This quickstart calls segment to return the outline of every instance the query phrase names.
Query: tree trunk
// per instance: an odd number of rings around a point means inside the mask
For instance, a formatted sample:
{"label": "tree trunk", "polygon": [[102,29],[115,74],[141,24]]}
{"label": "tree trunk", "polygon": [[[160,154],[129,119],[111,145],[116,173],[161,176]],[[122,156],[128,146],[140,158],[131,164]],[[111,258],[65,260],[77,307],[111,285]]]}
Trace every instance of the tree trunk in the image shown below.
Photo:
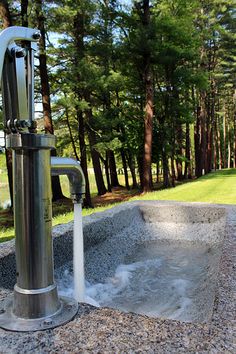
{"label": "tree trunk", "polygon": [[227,128],[228,128],[228,160],[227,167],[230,168],[231,166],[231,136],[230,129],[229,124]]}
{"label": "tree trunk", "polygon": [[[176,129],[175,124],[176,126],[176,118],[175,116],[172,122],[171,137],[171,183],[172,187],[175,187],[176,175],[175,166],[176,148],[176,137],[175,133]],[[166,106],[165,110],[167,114],[168,110],[167,106],[169,103],[169,99],[170,98],[166,99]],[[177,169],[177,173],[178,175],[178,171]],[[182,171],[182,168],[181,166],[181,170]],[[165,71],[168,72],[168,70]],[[166,118],[168,119],[167,116]],[[177,160],[176,163],[177,165]],[[181,174],[183,173],[181,172]],[[182,144],[182,141],[181,142]]]}
{"label": "tree trunk", "polygon": [[177,135],[176,133],[177,147],[176,151],[177,157],[176,161],[177,169],[177,180],[180,181],[183,179],[183,167],[181,157],[183,153],[182,148],[182,142],[183,138],[182,125],[179,123],[177,127]]}
{"label": "tree trunk", "polygon": [[131,171],[132,181],[132,187],[133,189],[137,189],[138,187],[138,185],[136,177],[135,166],[134,162],[133,157],[130,151],[128,151],[127,154],[127,159],[130,171]]}
{"label": "tree trunk", "polygon": [[198,177],[202,176],[202,163],[201,144],[201,118],[200,113],[201,107],[198,107],[197,109],[196,122],[194,134],[195,156],[195,173],[196,177]]}
{"label": "tree trunk", "polygon": [[233,161],[233,168],[236,168],[236,111],[234,111],[234,145],[233,143],[234,149],[234,153],[233,151],[234,156]]}
{"label": "tree trunk", "polygon": [[95,177],[98,193],[98,195],[104,195],[107,191],[107,190],[104,183],[102,171],[100,163],[99,153],[98,152],[94,147],[94,146],[96,142],[96,137],[94,131],[93,132],[90,128],[88,131],[88,137],[89,141],[90,149],[93,165],[93,166]]}
{"label": "tree trunk", "polygon": [[201,164],[202,174],[207,172],[205,168],[206,154],[206,142],[207,144],[206,137],[206,114],[207,116],[206,107],[206,93],[205,91],[200,93],[200,105],[201,103],[200,110],[200,122],[201,140],[201,146],[200,144],[201,152]]}
{"label": "tree trunk", "polygon": [[118,177],[116,167],[116,165],[114,153],[111,149],[107,150],[107,153],[109,157],[109,166],[111,182],[111,187],[118,187],[119,185]]}
{"label": "tree trunk", "polygon": [[9,9],[8,1],[2,0],[0,2],[0,17],[3,23],[3,29],[7,29],[5,28],[12,26],[12,20],[11,15]]}
{"label": "tree trunk", "polygon": [[123,166],[124,170],[125,180],[126,189],[129,190],[130,190],[129,181],[128,172],[127,168],[126,157],[125,152],[123,148],[120,149],[120,150],[122,161]]}
{"label": "tree trunk", "polygon": [[[48,75],[47,67],[46,48],[46,40],[45,35],[46,35],[44,23],[45,18],[43,13],[42,4],[42,0],[36,0],[36,8],[37,26],[40,31],[41,35],[39,42],[39,69],[41,84],[41,90],[43,110],[44,123],[45,133],[48,134],[54,134],[51,111],[50,96],[50,91]],[[64,198],[61,188],[59,176],[52,176],[52,187],[53,201],[59,200]],[[56,150],[51,150],[51,156],[56,156]]]}
{"label": "tree trunk", "polygon": [[[153,83],[153,76],[151,66],[151,50],[147,49],[143,55],[142,60],[142,72],[145,94],[145,104],[144,113],[145,111],[144,120],[144,139],[143,162],[143,172],[142,189],[144,193],[148,192],[152,190],[151,168],[152,158],[152,147],[153,125],[153,102],[154,98]],[[147,33],[150,27],[150,5],[149,0],[142,0],[142,13],[140,10],[139,13],[141,20],[144,33],[148,34]]]}
{"label": "tree trunk", "polygon": [[173,155],[171,158],[171,183],[172,187],[175,187],[175,183],[176,177],[175,172],[174,157]]}
{"label": "tree trunk", "polygon": [[23,27],[28,27],[28,16],[27,11],[28,13],[28,0],[21,0],[21,22]]}
{"label": "tree trunk", "polygon": [[223,162],[222,155],[221,140],[220,127],[218,122],[217,138],[218,155],[219,163],[219,169],[221,170],[223,166],[222,165],[222,160]]}
{"label": "tree trunk", "polygon": [[165,147],[162,152],[163,171],[163,187],[166,188],[170,187],[169,176],[169,170],[168,161],[165,149]]}
{"label": "tree trunk", "polygon": [[159,166],[159,158],[158,161],[156,163],[156,183],[159,183],[159,171],[160,173]]}
{"label": "tree trunk", "polygon": [[214,170],[216,170],[218,166],[217,163],[218,163],[217,160],[217,128],[218,130],[217,123],[217,119],[215,116],[214,121],[214,128],[213,132],[214,148],[213,165]]}
{"label": "tree trunk", "polygon": [[205,129],[205,136],[206,142],[204,162],[204,168],[205,174],[209,173],[211,170],[211,126],[211,112],[210,97],[211,95],[209,91],[206,95],[205,100],[205,104],[206,110],[205,108],[206,113],[206,117],[205,122],[206,122]]}
{"label": "tree trunk", "polygon": [[[78,8],[78,10],[74,17],[73,26],[73,33],[76,52],[74,60],[74,68],[76,73],[76,77],[78,85],[76,85],[75,90],[75,97],[78,102],[85,98],[86,101],[86,93],[81,87],[80,80],[81,82],[80,74],[78,68],[80,67],[81,61],[84,59],[85,55],[84,36],[85,38],[85,13]],[[87,154],[85,140],[85,125],[84,120],[83,113],[79,107],[75,105],[77,120],[78,120],[79,140],[81,159],[81,165],[85,177],[86,187],[86,192],[84,202],[85,207],[93,207],[90,192],[87,164]]]}
{"label": "tree trunk", "polygon": [[224,107],[223,123],[223,168],[226,168],[226,118],[225,105]]}
{"label": "tree trunk", "polygon": [[137,157],[138,170],[140,183],[141,190],[143,191],[143,156],[140,155],[140,153]]}
{"label": "tree trunk", "polygon": [[65,111],[66,116],[66,120],[69,132],[70,138],[71,141],[74,154],[75,157],[78,162],[79,159],[75,143],[73,136],[71,127],[69,119],[69,115],[68,108],[66,108]]}
{"label": "tree trunk", "polygon": [[86,189],[84,201],[84,206],[87,207],[93,207],[92,201],[91,199],[89,181],[88,174],[87,161],[87,157],[85,139],[85,131],[83,114],[81,110],[77,107],[76,109],[76,113],[79,125],[79,135],[80,155],[81,153],[80,160],[81,166],[84,174],[86,186]]}
{"label": "tree trunk", "polygon": [[111,184],[110,180],[109,167],[109,155],[107,150],[106,153],[106,159],[103,159],[104,164],[105,168],[105,171],[107,183],[107,188],[108,192],[112,192]]}
{"label": "tree trunk", "polygon": [[186,159],[185,164],[185,168],[184,175],[185,179],[187,178],[191,179],[192,178],[191,173],[191,154],[190,133],[190,128],[189,123],[186,123],[186,137],[185,142],[186,146],[185,147],[185,157]]}
{"label": "tree trunk", "polygon": [[46,35],[44,23],[45,19],[43,12],[42,5],[42,0],[36,0],[36,8],[37,26],[40,31],[41,35],[39,42],[39,68],[41,83],[41,89],[43,109],[44,125],[45,133],[54,134],[54,130],[53,128],[51,112],[50,95],[50,90],[48,76],[47,68],[46,47]]}

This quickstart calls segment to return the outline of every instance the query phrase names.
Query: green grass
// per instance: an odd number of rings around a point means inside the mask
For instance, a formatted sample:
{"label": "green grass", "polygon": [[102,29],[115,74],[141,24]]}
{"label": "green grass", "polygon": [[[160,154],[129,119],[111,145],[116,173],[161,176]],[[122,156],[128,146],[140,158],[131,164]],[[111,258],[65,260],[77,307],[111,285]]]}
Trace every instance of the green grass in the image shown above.
{"label": "green grass", "polygon": [[[214,172],[188,183],[183,184],[171,189],[155,191],[141,196],[135,197],[129,200],[170,200],[192,202],[201,202],[225,204],[236,204],[236,169],[226,169],[220,171]],[[58,215],[53,218],[53,226],[59,224],[66,223],[73,220],[73,212],[71,212]],[[9,229],[7,228],[0,231],[0,242],[14,238],[14,228]],[[106,210],[114,206],[114,204],[92,209],[83,209],[83,216]]]}
{"label": "green grass", "polygon": [[0,205],[9,200],[9,191],[8,186],[7,171],[5,159],[5,154],[2,154],[1,152],[0,157]]}
{"label": "green grass", "polygon": [[174,188],[149,193],[141,197],[136,197],[131,200],[135,199],[150,200],[152,199],[157,200],[170,200],[192,202],[205,202],[209,203],[230,204],[236,204],[236,169],[226,169],[221,171],[213,172],[189,183],[183,184]]}
{"label": "green grass", "polygon": [[[53,216],[52,225],[54,226],[67,223],[73,220],[73,211],[70,212],[58,215],[54,217]],[[14,228],[4,228],[0,230],[0,243],[3,242],[11,240],[14,236]],[[101,212],[114,206],[118,204],[117,202],[117,204],[107,205],[103,207],[99,207],[91,209],[83,209],[82,211],[82,215],[85,216],[90,215],[94,213]]]}
{"label": "green grass", "polygon": [[[72,212],[62,214],[57,216],[53,218],[52,225],[55,226],[59,224],[62,224],[67,223],[73,220],[73,211],[70,211]],[[94,213],[101,212],[121,203],[114,203],[104,206],[95,208],[85,209],[82,210],[82,214],[83,216],[87,216],[92,214]]]}

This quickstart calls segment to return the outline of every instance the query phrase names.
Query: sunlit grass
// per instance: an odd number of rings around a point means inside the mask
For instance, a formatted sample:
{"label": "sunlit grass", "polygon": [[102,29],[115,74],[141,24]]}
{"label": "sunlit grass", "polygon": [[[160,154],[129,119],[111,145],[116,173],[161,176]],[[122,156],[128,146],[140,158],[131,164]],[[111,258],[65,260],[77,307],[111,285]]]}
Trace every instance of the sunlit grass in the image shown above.
{"label": "sunlit grass", "polygon": [[220,171],[214,172],[209,174],[189,183],[183,184],[174,188],[162,190],[146,194],[147,195],[132,198],[132,200],[142,199],[140,200],[170,200],[192,202],[202,202],[224,204],[236,204],[236,169],[226,169]]}
{"label": "sunlit grass", "polygon": [[[73,211],[70,211],[72,212],[62,214],[57,216],[53,218],[52,225],[55,226],[59,224],[62,224],[67,223],[73,220]],[[115,204],[110,204],[105,206],[94,208],[84,209],[82,210],[82,214],[83,216],[87,216],[98,212],[101,212],[121,203],[117,203]]]}

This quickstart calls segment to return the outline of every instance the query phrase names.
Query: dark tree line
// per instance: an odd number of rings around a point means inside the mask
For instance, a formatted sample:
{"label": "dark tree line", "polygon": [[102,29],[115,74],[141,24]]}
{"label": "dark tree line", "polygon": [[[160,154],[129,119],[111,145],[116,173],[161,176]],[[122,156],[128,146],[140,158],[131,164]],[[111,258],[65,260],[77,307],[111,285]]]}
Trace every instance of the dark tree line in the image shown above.
{"label": "dark tree line", "polygon": [[[42,36],[39,45],[39,72],[45,132],[58,135],[58,153],[71,155],[80,160],[87,181],[85,204],[91,206],[88,170],[88,160],[92,161],[99,196],[119,185],[117,173],[117,160],[122,163],[127,189],[138,187],[138,179],[142,192],[153,190],[153,183],[161,179],[164,187],[175,186],[176,181],[198,177],[216,169],[236,167],[236,111],[235,107],[236,51],[234,45],[236,22],[235,11],[236,1],[216,0],[185,0],[133,1],[130,7],[117,0],[38,1],[0,1],[0,14],[3,28],[15,24],[40,28]],[[62,197],[59,181],[54,186],[54,199]],[[153,179],[154,164],[157,178]],[[132,179],[132,187],[129,180],[129,172]]]}

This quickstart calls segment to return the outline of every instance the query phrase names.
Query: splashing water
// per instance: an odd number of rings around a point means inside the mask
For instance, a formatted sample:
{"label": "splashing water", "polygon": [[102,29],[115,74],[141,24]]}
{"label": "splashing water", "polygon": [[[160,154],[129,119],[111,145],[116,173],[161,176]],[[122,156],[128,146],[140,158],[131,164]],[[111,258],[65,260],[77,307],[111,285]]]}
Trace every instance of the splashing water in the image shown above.
{"label": "splashing water", "polygon": [[[216,281],[219,256],[219,248],[208,244],[194,244],[190,242],[182,241],[170,242],[164,240],[160,241],[148,242],[137,245],[133,250],[132,254],[128,256],[124,259],[126,264],[120,264],[115,271],[113,276],[109,278],[103,283],[90,284],[86,281],[86,292],[84,301],[95,306],[103,306],[110,307],[122,310],[126,312],[133,312],[141,314],[145,314],[152,317],[160,317],[176,319],[184,321],[201,321],[208,320],[211,316],[214,298],[214,288]],[[61,280],[61,286],[59,283],[59,288],[63,288],[70,292],[72,277],[67,269],[66,274]]]}

